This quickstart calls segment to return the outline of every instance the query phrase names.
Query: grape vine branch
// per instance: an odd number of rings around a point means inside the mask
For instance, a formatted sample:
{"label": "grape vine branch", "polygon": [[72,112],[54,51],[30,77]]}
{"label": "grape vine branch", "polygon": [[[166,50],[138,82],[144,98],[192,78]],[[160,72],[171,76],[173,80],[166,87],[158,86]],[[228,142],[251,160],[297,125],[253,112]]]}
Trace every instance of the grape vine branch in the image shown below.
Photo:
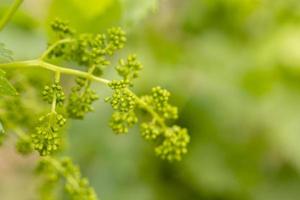
{"label": "grape vine branch", "polygon": [[[128,133],[130,128],[139,123],[141,136],[152,143],[156,154],[163,159],[170,161],[180,161],[183,155],[187,153],[187,146],[190,141],[188,130],[173,123],[178,117],[178,109],[169,103],[170,92],[159,86],[152,88],[150,95],[137,96],[131,89],[134,81],[143,67],[135,54],[128,55],[126,59],[120,59],[115,69],[122,80],[110,80],[102,77],[104,69],[111,65],[110,61],[115,54],[125,46],[126,38],[125,31],[119,27],[108,29],[106,33],[101,34],[79,33],[72,29],[67,22],[55,18],[51,26],[55,36],[47,48],[37,59],[18,61],[1,61],[0,66],[0,94],[11,96],[12,100],[4,98],[0,100],[1,112],[0,121],[19,137],[16,147],[19,153],[26,155],[35,151],[41,156],[37,171],[46,178],[40,189],[41,199],[55,199],[55,188],[63,178],[65,188],[72,200],[94,200],[98,199],[94,190],[89,184],[88,180],[82,177],[79,168],[73,163],[69,157],[62,157],[58,155],[63,151],[64,127],[68,119],[83,119],[87,113],[93,111],[93,102],[98,100],[98,94],[90,87],[93,82],[104,84],[112,90],[111,96],[103,99],[110,104],[113,110],[109,125],[116,134],[123,134]],[[25,86],[34,89],[40,89],[36,84],[45,84],[43,80],[32,83],[21,83],[22,86],[18,88],[19,96],[15,95],[16,91],[6,78],[3,69],[25,69],[48,70],[53,72],[53,80],[51,85],[45,85],[41,93],[44,103],[34,102],[40,104],[44,111],[31,115],[33,111],[28,111],[22,97],[28,90]],[[0,31],[4,28],[22,2],[22,0],[16,0],[0,21]],[[70,75],[75,77],[75,85],[70,89],[64,88],[61,82],[62,75]],[[53,63],[52,60],[62,61],[76,64],[77,68],[65,67]],[[0,45],[0,55],[11,53]],[[12,77],[19,75],[14,70],[10,70]],[[0,145],[3,139],[3,133],[0,137]],[[67,98],[64,90],[69,90]],[[40,115],[39,119],[35,119],[36,115]],[[36,94],[33,98],[38,98]]]}
{"label": "grape vine branch", "polygon": [[[69,40],[62,40],[58,42],[54,46],[50,46],[42,55],[40,59],[22,61],[0,64],[0,68],[40,68],[45,69],[58,73],[72,75],[81,77],[96,81],[97,82],[102,83],[107,85],[107,84],[111,82],[111,80],[106,79],[95,76],[83,71],[67,68],[66,68],[49,63],[42,60],[42,58],[45,58],[48,53],[58,44],[64,43],[67,41],[72,41],[68,39]],[[135,96],[137,102],[155,118],[159,123],[165,127],[164,120],[160,118],[158,114],[141,99],[138,96],[134,95],[134,98]],[[127,89],[130,93],[134,94],[131,90]]]}

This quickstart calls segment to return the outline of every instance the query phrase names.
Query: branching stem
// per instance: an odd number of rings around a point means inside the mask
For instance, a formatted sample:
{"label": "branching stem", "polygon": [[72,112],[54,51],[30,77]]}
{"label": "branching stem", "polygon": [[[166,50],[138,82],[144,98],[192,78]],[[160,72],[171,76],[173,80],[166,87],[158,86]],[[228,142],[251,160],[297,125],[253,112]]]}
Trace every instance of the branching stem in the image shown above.
{"label": "branching stem", "polygon": [[[88,72],[84,72],[79,70],[58,66],[44,61],[40,59],[36,59],[34,60],[21,61],[6,63],[0,64],[0,68],[42,68],[55,72],[55,73],[72,75],[86,78],[86,79],[95,81],[101,83],[106,84],[106,85],[111,82],[110,80],[102,78],[95,76]],[[159,115],[152,107],[148,106],[146,102],[145,102],[131,91],[132,90],[127,90],[132,93],[136,99],[137,103],[150,114],[152,115],[163,128],[166,128],[166,125],[163,118],[162,119]]]}
{"label": "branching stem", "polygon": [[49,53],[59,45],[62,44],[72,42],[73,40],[69,38],[67,38],[65,39],[59,40],[48,47],[46,51],[41,55],[39,59],[42,60],[44,60],[49,54]]}

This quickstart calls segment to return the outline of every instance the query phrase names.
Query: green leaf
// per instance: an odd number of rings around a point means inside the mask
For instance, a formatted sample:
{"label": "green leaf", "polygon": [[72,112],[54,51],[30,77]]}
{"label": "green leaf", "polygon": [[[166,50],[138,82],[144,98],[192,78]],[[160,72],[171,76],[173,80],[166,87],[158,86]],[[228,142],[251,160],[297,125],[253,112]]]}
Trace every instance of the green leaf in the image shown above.
{"label": "green leaf", "polygon": [[11,50],[6,49],[4,44],[2,43],[0,43],[0,63],[2,62],[6,62],[14,60],[12,58],[12,54],[13,54]]}
{"label": "green leaf", "polygon": [[17,95],[17,91],[16,90],[5,77],[5,72],[2,70],[0,70],[0,95],[6,95],[13,96]]}

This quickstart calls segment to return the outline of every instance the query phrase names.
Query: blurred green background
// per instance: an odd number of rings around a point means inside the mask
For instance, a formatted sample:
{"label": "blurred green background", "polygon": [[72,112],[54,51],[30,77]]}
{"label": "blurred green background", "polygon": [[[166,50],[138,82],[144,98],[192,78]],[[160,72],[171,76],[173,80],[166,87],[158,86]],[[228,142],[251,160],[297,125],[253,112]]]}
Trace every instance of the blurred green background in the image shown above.
{"label": "blurred green background", "polygon": [[[115,136],[107,125],[112,110],[102,102],[96,103],[96,112],[89,114],[85,121],[72,121],[69,131],[69,141],[67,153],[80,165],[84,175],[89,177],[99,196],[104,200],[280,200],[300,200],[300,0],[124,0],[26,0],[5,31],[0,33],[0,39],[13,51],[15,59],[31,59],[37,57],[45,48],[47,44],[49,22],[56,16],[67,20],[81,32],[100,32],[112,26],[120,25],[127,31],[129,39],[124,53],[136,52],[144,65],[144,69],[135,87],[138,94],[146,93],[153,86],[160,85],[169,89],[173,94],[172,102],[180,108],[179,124],[188,128],[191,136],[191,142],[187,156],[180,163],[168,163],[155,157],[152,147],[139,136],[137,128],[124,136]],[[36,181],[32,175],[35,162],[35,157],[22,158],[15,153],[11,144],[7,143],[0,151],[0,200],[35,200],[34,193]],[[10,4],[11,0],[0,0],[0,14]],[[100,95],[105,98],[105,88],[101,88]]]}

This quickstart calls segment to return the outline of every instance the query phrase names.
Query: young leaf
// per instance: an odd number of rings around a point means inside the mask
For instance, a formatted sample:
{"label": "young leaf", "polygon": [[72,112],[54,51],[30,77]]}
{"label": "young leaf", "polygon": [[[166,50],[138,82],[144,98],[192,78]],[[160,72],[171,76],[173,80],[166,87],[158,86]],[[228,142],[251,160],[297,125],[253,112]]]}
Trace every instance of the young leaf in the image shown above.
{"label": "young leaf", "polygon": [[7,95],[12,96],[17,95],[17,91],[16,90],[9,82],[5,77],[5,72],[2,70],[0,70],[0,95]]}

